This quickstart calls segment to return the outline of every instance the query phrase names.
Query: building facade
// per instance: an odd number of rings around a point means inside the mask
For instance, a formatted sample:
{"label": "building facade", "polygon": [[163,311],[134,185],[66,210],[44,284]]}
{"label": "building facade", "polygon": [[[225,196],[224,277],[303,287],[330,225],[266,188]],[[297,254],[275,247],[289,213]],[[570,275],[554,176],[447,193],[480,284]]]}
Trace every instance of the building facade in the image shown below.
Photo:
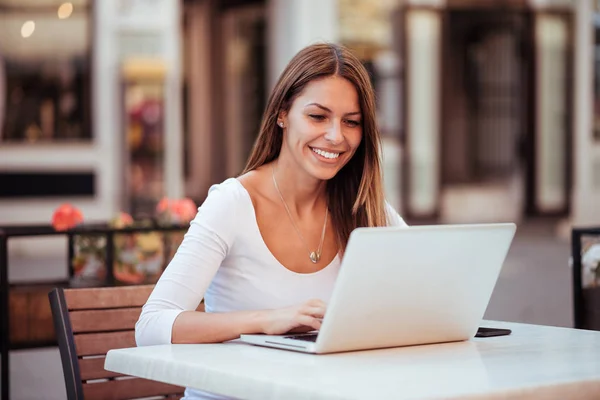
{"label": "building facade", "polygon": [[[507,1],[429,0],[368,2],[359,0],[177,1],[74,1],[74,9],[87,8],[88,46],[71,39],[89,62],[89,122],[79,140],[44,140],[44,117],[19,140],[8,140],[6,128],[0,147],[0,169],[4,182],[19,182],[28,187],[49,175],[56,181],[75,176],[87,189],[79,192],[45,196],[43,191],[4,192],[0,202],[1,224],[46,223],[55,207],[65,199],[80,206],[88,220],[107,220],[120,211],[147,213],[158,196],[204,198],[210,185],[240,172],[255,137],[267,93],[287,61],[303,46],[321,40],[341,42],[354,49],[373,73],[384,140],[386,188],[391,202],[410,218],[448,221],[517,219],[535,215],[559,215],[577,225],[600,223],[595,207],[600,199],[600,143],[594,129],[594,5],[592,1]],[[29,39],[21,38],[0,51],[6,53],[33,41],[36,31]],[[7,13],[16,25],[28,8],[20,6]],[[11,97],[5,94],[1,109],[9,116]],[[33,46],[28,54],[7,55],[25,60],[41,48]],[[141,146],[145,137],[155,146]],[[53,107],[40,107],[42,115]]]}
{"label": "building facade", "polygon": [[451,222],[518,220],[532,216],[559,216],[578,226],[600,223],[600,215],[595,204],[600,204],[600,145],[592,127],[593,115],[594,22],[592,1],[448,1],[406,1],[402,6],[405,113],[404,206],[405,214],[419,218],[435,218]]}

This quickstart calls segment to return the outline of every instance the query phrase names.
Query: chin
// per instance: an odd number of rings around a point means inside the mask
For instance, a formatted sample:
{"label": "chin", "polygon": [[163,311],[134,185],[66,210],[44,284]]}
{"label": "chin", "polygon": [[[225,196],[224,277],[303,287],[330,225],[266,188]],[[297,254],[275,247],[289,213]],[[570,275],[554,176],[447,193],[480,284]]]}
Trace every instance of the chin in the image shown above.
{"label": "chin", "polygon": [[317,173],[312,174],[314,177],[320,180],[326,181],[330,180],[336,176],[338,171],[337,169],[334,171],[320,171]]}
{"label": "chin", "polygon": [[308,163],[311,164],[307,166],[306,171],[312,176],[317,179],[326,181],[334,178],[337,174],[343,167],[347,163],[340,163],[339,165],[321,166],[317,166],[312,163]]}

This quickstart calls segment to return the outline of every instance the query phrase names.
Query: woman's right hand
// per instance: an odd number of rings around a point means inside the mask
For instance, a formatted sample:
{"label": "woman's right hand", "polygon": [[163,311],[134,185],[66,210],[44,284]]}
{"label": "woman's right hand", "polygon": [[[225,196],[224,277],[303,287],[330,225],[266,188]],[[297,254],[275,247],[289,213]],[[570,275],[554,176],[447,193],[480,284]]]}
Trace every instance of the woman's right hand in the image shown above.
{"label": "woman's right hand", "polygon": [[279,309],[269,310],[265,310],[262,319],[262,332],[266,334],[276,335],[281,334],[285,334],[291,332],[306,332],[314,330],[319,330],[321,326],[321,322],[325,314],[326,309],[326,305],[323,301],[316,299],[312,299],[300,305]]}

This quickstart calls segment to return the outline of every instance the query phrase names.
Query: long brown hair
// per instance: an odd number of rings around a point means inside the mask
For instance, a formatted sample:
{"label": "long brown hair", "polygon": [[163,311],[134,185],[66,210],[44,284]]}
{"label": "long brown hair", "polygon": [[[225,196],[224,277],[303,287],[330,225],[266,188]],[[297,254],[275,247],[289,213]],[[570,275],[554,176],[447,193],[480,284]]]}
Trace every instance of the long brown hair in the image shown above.
{"label": "long brown hair", "polygon": [[279,155],[283,139],[283,130],[276,124],[280,111],[288,112],[293,102],[300,94],[310,81],[336,75],[344,78],[353,84],[358,93],[362,117],[362,129],[363,135],[360,145],[351,159],[327,184],[328,205],[341,250],[345,250],[350,234],[357,227],[386,226],[386,215],[380,161],[380,134],[376,123],[374,91],[367,71],[358,59],[346,48],[333,44],[316,44],[304,48],[289,62],[272,91],[264,113],[258,137],[243,173],[253,170],[276,159]]}

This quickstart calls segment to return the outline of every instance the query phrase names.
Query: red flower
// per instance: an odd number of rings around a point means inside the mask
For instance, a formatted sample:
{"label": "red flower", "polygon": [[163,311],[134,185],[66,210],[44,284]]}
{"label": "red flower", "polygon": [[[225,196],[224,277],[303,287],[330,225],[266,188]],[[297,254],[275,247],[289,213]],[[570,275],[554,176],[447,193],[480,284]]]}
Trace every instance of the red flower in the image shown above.
{"label": "red flower", "polygon": [[197,212],[197,208],[196,204],[192,200],[188,198],[184,198],[173,202],[172,207],[172,212],[178,219],[181,223],[185,223],[191,221],[195,216]]}
{"label": "red flower", "polygon": [[61,205],[57,208],[53,214],[52,219],[52,225],[56,231],[65,231],[70,229],[74,227],[83,222],[83,215],[80,210],[70,204],[66,203]]}
{"label": "red flower", "polygon": [[156,208],[157,213],[169,222],[180,223],[186,223],[192,220],[195,216],[197,212],[197,207],[193,200],[187,198],[175,200],[166,197],[161,199]]}
{"label": "red flower", "polygon": [[169,198],[163,197],[158,204],[156,208],[157,212],[159,213],[163,213],[167,211],[171,208],[170,205],[171,202]]}
{"label": "red flower", "polygon": [[128,213],[121,212],[119,215],[121,221],[127,226],[127,225],[131,225],[134,221],[131,215],[127,214]]}

